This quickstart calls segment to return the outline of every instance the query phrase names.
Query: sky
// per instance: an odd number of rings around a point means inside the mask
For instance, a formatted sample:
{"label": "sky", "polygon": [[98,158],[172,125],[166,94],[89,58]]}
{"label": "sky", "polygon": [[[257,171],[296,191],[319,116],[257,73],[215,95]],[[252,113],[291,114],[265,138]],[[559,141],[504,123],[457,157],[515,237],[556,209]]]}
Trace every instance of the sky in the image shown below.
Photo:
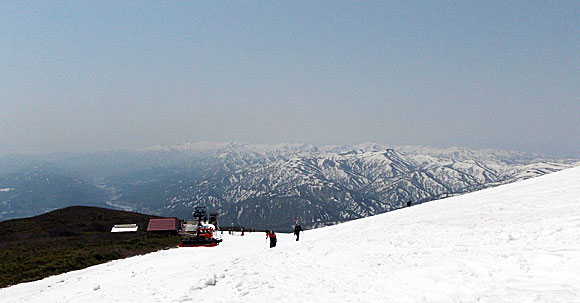
{"label": "sky", "polygon": [[1,1],[0,6],[0,154],[127,149],[176,144],[186,141],[231,141],[266,144],[283,142],[345,145],[371,141],[395,145],[421,145],[528,151],[554,156],[580,157],[580,1],[347,1],[262,2],[214,1]]}

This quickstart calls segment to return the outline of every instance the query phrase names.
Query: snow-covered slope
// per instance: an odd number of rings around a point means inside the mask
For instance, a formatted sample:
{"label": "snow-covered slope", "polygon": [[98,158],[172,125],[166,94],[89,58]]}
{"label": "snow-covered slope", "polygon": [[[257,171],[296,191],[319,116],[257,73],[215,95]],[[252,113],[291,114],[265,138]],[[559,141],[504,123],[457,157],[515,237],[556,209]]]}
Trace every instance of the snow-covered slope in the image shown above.
{"label": "snow-covered slope", "polygon": [[288,234],[279,234],[279,245],[272,249],[267,248],[264,233],[233,236],[225,235],[223,244],[214,248],[178,248],[112,262],[34,282],[22,284],[0,290],[1,302],[302,302],[580,302],[580,166],[531,179],[324,228],[306,231],[298,243]]}
{"label": "snow-covered slope", "polygon": [[106,188],[115,189],[113,205],[122,205],[128,209],[167,216],[190,217],[193,206],[201,205],[220,212],[220,221],[227,226],[231,224],[255,228],[288,229],[287,223],[300,216],[305,227],[323,226],[374,215],[401,208],[410,200],[416,204],[461,194],[537,176],[574,166],[575,159],[555,159],[528,153],[487,150],[472,150],[458,147],[443,149],[420,146],[391,147],[375,143],[365,143],[354,146],[329,146],[317,147],[303,144],[255,145],[236,143],[201,143],[184,144],[168,147],[153,155],[146,151],[141,152],[149,158],[167,159],[169,154],[197,160],[186,161],[189,171],[177,174],[169,172],[165,177],[150,171],[132,174],[129,178],[120,177],[109,181]]}

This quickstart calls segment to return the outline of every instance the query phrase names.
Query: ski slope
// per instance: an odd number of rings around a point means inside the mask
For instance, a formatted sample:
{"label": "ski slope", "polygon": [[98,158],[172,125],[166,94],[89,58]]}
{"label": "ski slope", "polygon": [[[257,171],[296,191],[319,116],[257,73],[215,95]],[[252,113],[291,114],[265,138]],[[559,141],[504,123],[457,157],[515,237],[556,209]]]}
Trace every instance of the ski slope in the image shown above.
{"label": "ski slope", "polygon": [[108,263],[0,290],[0,302],[301,302],[580,302],[580,166],[536,178],[460,196],[432,202],[376,216],[316,230],[306,231],[297,243],[290,234],[278,234],[278,247],[267,249],[264,233],[229,236],[225,234],[223,244],[214,248],[176,248]]}

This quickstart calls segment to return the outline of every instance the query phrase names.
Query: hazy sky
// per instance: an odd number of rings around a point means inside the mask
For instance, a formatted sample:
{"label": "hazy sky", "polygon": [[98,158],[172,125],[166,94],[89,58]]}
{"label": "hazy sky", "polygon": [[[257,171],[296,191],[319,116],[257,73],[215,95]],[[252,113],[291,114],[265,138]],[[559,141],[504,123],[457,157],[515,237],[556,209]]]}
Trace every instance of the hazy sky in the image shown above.
{"label": "hazy sky", "polygon": [[300,142],[318,144],[351,144],[372,141],[395,145],[412,144],[505,149],[538,152],[550,155],[580,157],[580,1],[499,1],[362,2],[316,1],[207,1],[0,1],[0,154],[133,148],[190,141],[234,141],[250,143]]}

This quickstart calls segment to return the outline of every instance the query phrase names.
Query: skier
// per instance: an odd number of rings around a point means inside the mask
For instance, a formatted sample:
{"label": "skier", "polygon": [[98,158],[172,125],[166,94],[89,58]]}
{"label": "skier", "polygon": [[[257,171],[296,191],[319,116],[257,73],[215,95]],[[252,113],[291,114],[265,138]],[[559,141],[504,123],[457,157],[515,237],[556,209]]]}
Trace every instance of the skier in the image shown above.
{"label": "skier", "polygon": [[270,248],[272,248],[276,246],[276,242],[277,242],[276,236],[274,232],[275,231],[266,231],[266,238],[269,238],[270,240]]}
{"label": "skier", "polygon": [[297,224],[294,229],[294,233],[296,236],[296,241],[299,241],[299,236],[301,231],[303,231],[302,227],[300,226],[302,225]]}

